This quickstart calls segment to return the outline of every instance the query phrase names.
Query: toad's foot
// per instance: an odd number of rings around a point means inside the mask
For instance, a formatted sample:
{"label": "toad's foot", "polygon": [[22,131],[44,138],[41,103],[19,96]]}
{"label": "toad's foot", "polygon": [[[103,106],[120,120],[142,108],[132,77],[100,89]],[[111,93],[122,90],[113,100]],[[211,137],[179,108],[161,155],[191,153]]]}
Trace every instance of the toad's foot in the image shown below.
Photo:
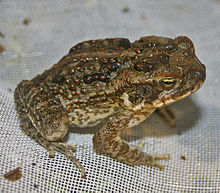
{"label": "toad's foot", "polygon": [[[25,130],[25,125],[23,125],[22,130],[24,133],[32,138],[41,145],[46,148],[49,153],[49,157],[52,158],[54,157],[54,149],[55,149],[66,156],[66,158],[73,162],[74,165],[81,171],[82,177],[82,178],[86,178],[86,174],[85,170],[78,160],[74,157],[73,152],[77,151],[76,150],[74,145],[67,144],[59,142],[50,142],[44,139],[40,134],[35,128],[36,127],[29,127],[31,126],[31,122],[30,121],[27,125],[29,126],[27,130]],[[22,124],[25,124],[25,122],[22,122]],[[27,122],[30,120],[26,119]]]}
{"label": "toad's foot", "polygon": [[[166,160],[170,158],[171,157],[167,154],[161,154],[163,155],[159,154],[156,155],[148,154],[151,158],[152,156],[152,159],[157,160]],[[142,139],[138,144],[136,147],[139,149],[142,149],[146,142],[145,139]],[[164,169],[164,165],[161,164],[157,162],[154,163],[157,165],[153,165],[161,169]]]}
{"label": "toad's foot", "polygon": [[86,174],[85,170],[81,164],[80,164],[79,160],[77,160],[73,154],[76,150],[75,151],[75,146],[69,144],[58,142],[52,142],[52,143],[56,150],[60,152],[60,153],[65,155],[67,159],[68,159],[73,162],[76,167],[81,171],[82,177],[82,178],[86,178]]}
{"label": "toad's foot", "polygon": [[[165,166],[157,162],[156,160],[166,160],[170,158],[171,157],[167,154],[159,154],[155,155],[151,154],[147,154],[144,156],[149,156],[149,159],[151,159],[151,164],[147,164],[147,165],[151,165],[159,168],[160,169],[164,169]],[[138,148],[136,149],[142,149],[145,144],[145,139],[142,139],[138,144],[136,147]],[[143,165],[145,165],[144,163]]]}
{"label": "toad's foot", "polygon": [[170,126],[170,127],[174,128],[175,126],[175,118],[176,116],[173,110],[168,106],[165,107],[157,109],[157,111]]}
{"label": "toad's foot", "polygon": [[148,165],[155,166],[161,169],[165,168],[164,167],[163,165],[157,162],[157,160],[165,160],[169,159],[169,155],[165,154],[166,155],[159,155],[161,154],[156,155],[148,154],[141,151],[140,148],[144,145],[143,141],[137,146],[139,147],[132,147],[130,146],[122,140],[119,136],[121,131],[127,127],[128,127],[129,123],[132,119],[132,115],[121,113],[119,114],[115,114],[113,117],[109,118],[109,119],[105,126],[100,129],[94,136],[93,139],[93,143],[95,151],[102,154],[107,155],[121,162],[125,163],[129,165]]}

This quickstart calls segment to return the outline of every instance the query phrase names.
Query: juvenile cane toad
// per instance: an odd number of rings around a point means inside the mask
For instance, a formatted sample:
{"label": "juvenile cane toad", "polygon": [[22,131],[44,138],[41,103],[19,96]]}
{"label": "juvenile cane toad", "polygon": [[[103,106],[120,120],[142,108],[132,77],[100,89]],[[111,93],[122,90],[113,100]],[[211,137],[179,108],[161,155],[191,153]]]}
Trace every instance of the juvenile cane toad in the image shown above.
{"label": "juvenile cane toad", "polygon": [[198,59],[195,54],[194,46],[190,39],[184,36],[180,36],[174,39],[154,36],[143,37],[132,43],[127,39],[120,38],[93,40],[83,42],[76,45],[70,49],[69,53],[50,69],[45,71],[31,80],[22,80],[14,91],[15,106],[20,120],[20,126],[23,132],[48,150],[50,157],[54,157],[54,149],[62,153],[76,165],[82,171],[82,177],[86,176],[85,171],[73,154],[75,150],[73,146],[63,143],[62,140],[67,134],[70,127],[78,126],[82,127],[94,126],[107,118],[107,120],[102,128],[93,136],[93,145],[96,152],[109,156],[121,162],[131,165],[149,165],[164,168],[157,160],[169,159],[169,155],[153,155],[142,152],[139,148],[130,146],[120,138],[120,132],[126,128],[130,128],[142,122],[157,109],[161,109],[164,115],[166,112],[166,106],[191,94],[201,87],[205,79],[205,67]]}

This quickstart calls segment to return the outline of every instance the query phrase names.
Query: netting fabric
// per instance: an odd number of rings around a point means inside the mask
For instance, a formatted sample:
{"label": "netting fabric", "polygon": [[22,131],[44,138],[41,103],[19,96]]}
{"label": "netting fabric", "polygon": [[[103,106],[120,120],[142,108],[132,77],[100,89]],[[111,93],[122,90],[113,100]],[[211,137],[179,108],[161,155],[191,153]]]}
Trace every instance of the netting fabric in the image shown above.
{"label": "netting fabric", "polygon": [[[154,0],[144,1],[124,0],[126,1],[108,0],[104,1],[92,0],[73,1],[69,0],[40,0],[36,1],[32,0],[0,0],[0,7],[0,155],[0,192],[7,192],[155,192],[211,192],[215,193],[220,191],[220,59],[220,0],[196,0],[192,1],[172,0]],[[159,115],[154,114],[140,125],[124,133],[130,145],[137,145],[143,138],[147,141],[142,151],[150,153],[171,154],[171,160],[161,162],[167,167],[162,171],[154,167],[140,166],[132,167],[116,161],[110,158],[94,153],[92,143],[92,137],[95,130],[87,128],[79,130],[75,133],[70,134],[67,143],[75,144],[78,151],[74,154],[87,171],[87,179],[82,179],[80,173],[72,163],[66,159],[64,155],[56,153],[54,158],[50,159],[45,149],[26,136],[22,134],[14,107],[13,98],[13,90],[22,79],[30,79],[56,63],[72,46],[81,41],[111,37],[125,37],[133,41],[143,36],[158,35],[174,38],[179,35],[186,35],[193,40],[198,58],[207,66],[207,78],[202,88],[191,96],[172,105],[176,113],[176,128],[172,129],[164,123]],[[22,176],[19,180],[12,182],[5,179],[3,175],[17,167],[21,167]]]}

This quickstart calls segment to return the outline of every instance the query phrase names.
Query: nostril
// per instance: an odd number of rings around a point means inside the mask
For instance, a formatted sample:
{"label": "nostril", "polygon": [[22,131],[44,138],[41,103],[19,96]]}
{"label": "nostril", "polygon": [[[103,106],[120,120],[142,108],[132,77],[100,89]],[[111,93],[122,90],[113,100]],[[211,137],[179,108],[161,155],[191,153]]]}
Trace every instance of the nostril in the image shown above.
{"label": "nostril", "polygon": [[197,78],[200,76],[200,72],[196,71],[195,70],[194,77]]}
{"label": "nostril", "polygon": [[193,70],[193,72],[192,70],[190,74],[192,78],[195,78],[199,77],[201,73],[200,72],[200,71]]}

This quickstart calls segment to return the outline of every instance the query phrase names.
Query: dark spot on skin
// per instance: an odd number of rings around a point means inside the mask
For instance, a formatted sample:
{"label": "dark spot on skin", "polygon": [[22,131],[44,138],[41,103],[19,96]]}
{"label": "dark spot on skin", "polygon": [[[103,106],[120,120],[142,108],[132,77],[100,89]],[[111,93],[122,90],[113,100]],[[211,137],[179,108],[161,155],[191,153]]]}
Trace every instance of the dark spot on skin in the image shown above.
{"label": "dark spot on skin", "polygon": [[85,63],[89,61],[89,58],[84,58],[83,61]]}
{"label": "dark spot on skin", "polygon": [[93,80],[92,76],[89,75],[89,76],[84,77],[84,82],[88,84],[92,82]]}
{"label": "dark spot on skin", "polygon": [[145,72],[149,72],[153,70],[154,70],[154,69],[156,65],[157,64],[147,62],[145,61],[136,61],[134,64],[134,69],[140,72],[142,71]]}
{"label": "dark spot on skin", "polygon": [[57,90],[52,90],[52,94],[55,95],[57,94]]}
{"label": "dark spot on skin", "polygon": [[107,63],[108,62],[107,58],[102,58],[99,60],[103,63]]}
{"label": "dark spot on skin", "polygon": [[74,79],[74,83],[78,85],[80,82],[80,80],[78,79]]}
{"label": "dark spot on skin", "polygon": [[82,89],[79,91],[83,94],[87,93],[86,92],[86,89]]}
{"label": "dark spot on skin", "polygon": [[112,70],[113,65],[109,64],[108,63],[107,68],[108,70]]}
{"label": "dark spot on skin", "polygon": [[68,79],[64,81],[68,84],[70,83],[70,80]]}
{"label": "dark spot on skin", "polygon": [[107,77],[105,75],[101,75],[99,79],[102,81],[105,81]]}
{"label": "dark spot on skin", "polygon": [[134,69],[138,71],[143,71],[144,67],[144,66],[143,62],[142,64],[136,64],[134,65]]}
{"label": "dark spot on skin", "polygon": [[76,71],[74,69],[70,69],[69,72],[71,74],[72,74]]}
{"label": "dark spot on skin", "polygon": [[116,63],[115,66],[118,68],[120,68],[121,64],[120,63]]}
{"label": "dark spot on skin", "polygon": [[99,81],[97,80],[104,82],[108,82],[110,78],[110,74],[109,76],[108,73],[108,72],[104,72],[107,73],[107,74],[100,73],[92,74],[94,75],[89,75],[84,77],[83,80],[86,84],[89,84],[95,81]]}
{"label": "dark spot on skin", "polygon": [[169,56],[165,54],[161,53],[163,54],[159,54],[157,57],[159,61],[163,64],[168,64],[169,62]]}
{"label": "dark spot on skin", "polygon": [[117,65],[113,65],[111,68],[112,71],[118,71],[116,70],[120,67]]}
{"label": "dark spot on skin", "polygon": [[92,77],[94,81],[99,79],[99,75],[98,74],[94,74],[93,76],[92,74]]}
{"label": "dark spot on skin", "polygon": [[117,60],[114,58],[110,58],[110,62],[113,63]]}
{"label": "dark spot on skin", "polygon": [[135,52],[138,54],[142,53],[143,50],[139,48],[135,48]]}

